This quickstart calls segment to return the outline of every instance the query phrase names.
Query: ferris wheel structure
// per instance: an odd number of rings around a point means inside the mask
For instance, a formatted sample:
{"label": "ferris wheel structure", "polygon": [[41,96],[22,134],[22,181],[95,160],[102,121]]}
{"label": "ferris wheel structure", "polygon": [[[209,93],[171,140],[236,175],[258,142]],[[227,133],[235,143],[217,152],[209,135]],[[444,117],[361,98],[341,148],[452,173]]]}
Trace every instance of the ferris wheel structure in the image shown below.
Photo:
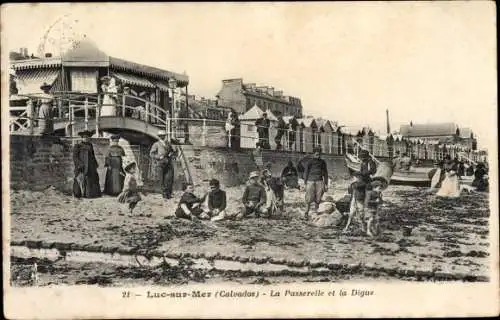
{"label": "ferris wheel structure", "polygon": [[45,58],[48,53],[52,54],[54,56],[61,56],[67,51],[75,47],[80,41],[86,37],[85,35],[78,31],[78,26],[79,20],[71,16],[71,14],[66,14],[55,21],[47,28],[40,40],[37,51],[38,58]]}

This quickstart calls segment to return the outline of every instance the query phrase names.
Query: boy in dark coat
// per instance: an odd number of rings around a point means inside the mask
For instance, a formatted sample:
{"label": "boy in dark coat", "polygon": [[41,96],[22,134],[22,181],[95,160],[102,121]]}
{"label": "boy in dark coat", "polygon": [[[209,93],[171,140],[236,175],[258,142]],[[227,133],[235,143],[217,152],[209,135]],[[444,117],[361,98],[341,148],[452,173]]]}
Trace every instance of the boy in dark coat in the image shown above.
{"label": "boy in dark coat", "polygon": [[201,208],[202,199],[199,198],[194,195],[194,186],[191,184],[183,184],[183,190],[184,192],[180,199],[178,207],[175,213],[176,217],[191,220],[194,218],[205,218],[207,215],[203,213],[203,211]]}

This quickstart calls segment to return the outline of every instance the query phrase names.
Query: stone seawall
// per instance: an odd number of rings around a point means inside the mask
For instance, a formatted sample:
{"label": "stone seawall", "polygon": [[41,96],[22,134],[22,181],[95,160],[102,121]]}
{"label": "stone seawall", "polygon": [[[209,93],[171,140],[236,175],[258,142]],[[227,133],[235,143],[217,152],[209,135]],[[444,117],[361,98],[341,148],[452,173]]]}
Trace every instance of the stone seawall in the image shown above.
{"label": "stone seawall", "polygon": [[[12,135],[10,143],[10,184],[12,189],[24,189],[41,190],[51,186],[64,192],[72,192],[74,166],[72,156],[72,146],[78,139],[63,138],[59,140],[37,136],[30,136]],[[193,181],[195,185],[202,185],[212,178],[218,178],[224,187],[230,187],[245,183],[250,172],[258,168],[251,149],[244,149],[236,151],[221,147],[202,147],[185,145],[181,147],[186,158]],[[127,155],[128,161],[135,160],[138,164],[144,184],[145,190],[159,192],[161,178],[157,168],[150,163],[148,146],[137,146],[127,151]],[[295,164],[307,154],[292,152],[281,152],[265,150],[262,155],[262,163],[271,163],[273,175],[279,176],[289,160]],[[109,139],[94,138],[90,140],[93,144],[98,164],[98,170],[101,186],[103,188],[106,170],[104,166],[105,156],[109,147]],[[342,156],[324,155],[332,179],[343,179],[349,175]],[[180,160],[175,162],[175,189],[179,191],[185,179]]]}

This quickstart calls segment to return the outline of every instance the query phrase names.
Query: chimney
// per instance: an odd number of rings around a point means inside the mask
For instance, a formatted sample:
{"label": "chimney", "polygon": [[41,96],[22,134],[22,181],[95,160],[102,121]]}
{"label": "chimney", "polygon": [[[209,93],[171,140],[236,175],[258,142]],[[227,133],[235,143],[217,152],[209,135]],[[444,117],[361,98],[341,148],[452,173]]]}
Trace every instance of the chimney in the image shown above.
{"label": "chimney", "polygon": [[28,55],[29,57],[28,50],[27,48],[23,48],[23,55],[27,57]]}
{"label": "chimney", "polygon": [[386,109],[386,120],[387,130],[387,134],[390,134],[390,126],[389,115],[389,111],[390,110]]}
{"label": "chimney", "polygon": [[22,56],[24,56],[24,48],[19,48],[19,54]]}
{"label": "chimney", "polygon": [[410,127],[413,127],[413,123],[414,122],[410,121]]}

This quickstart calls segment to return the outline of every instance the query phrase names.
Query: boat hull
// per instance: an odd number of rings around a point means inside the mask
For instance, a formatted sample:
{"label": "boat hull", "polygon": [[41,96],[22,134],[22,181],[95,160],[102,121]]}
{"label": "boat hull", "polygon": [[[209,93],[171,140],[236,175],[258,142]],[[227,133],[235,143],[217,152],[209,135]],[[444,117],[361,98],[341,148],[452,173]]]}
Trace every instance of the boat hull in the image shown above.
{"label": "boat hull", "polygon": [[[429,177],[430,171],[434,168],[428,168],[418,167],[411,171],[405,172],[397,171],[393,172],[390,183],[396,185],[405,185],[426,187],[430,187],[431,181],[431,177]],[[347,167],[352,173],[360,171],[360,163],[354,156],[350,155],[346,155],[345,159]],[[464,176],[460,181],[461,185],[462,184],[472,185],[473,178],[468,176]]]}

